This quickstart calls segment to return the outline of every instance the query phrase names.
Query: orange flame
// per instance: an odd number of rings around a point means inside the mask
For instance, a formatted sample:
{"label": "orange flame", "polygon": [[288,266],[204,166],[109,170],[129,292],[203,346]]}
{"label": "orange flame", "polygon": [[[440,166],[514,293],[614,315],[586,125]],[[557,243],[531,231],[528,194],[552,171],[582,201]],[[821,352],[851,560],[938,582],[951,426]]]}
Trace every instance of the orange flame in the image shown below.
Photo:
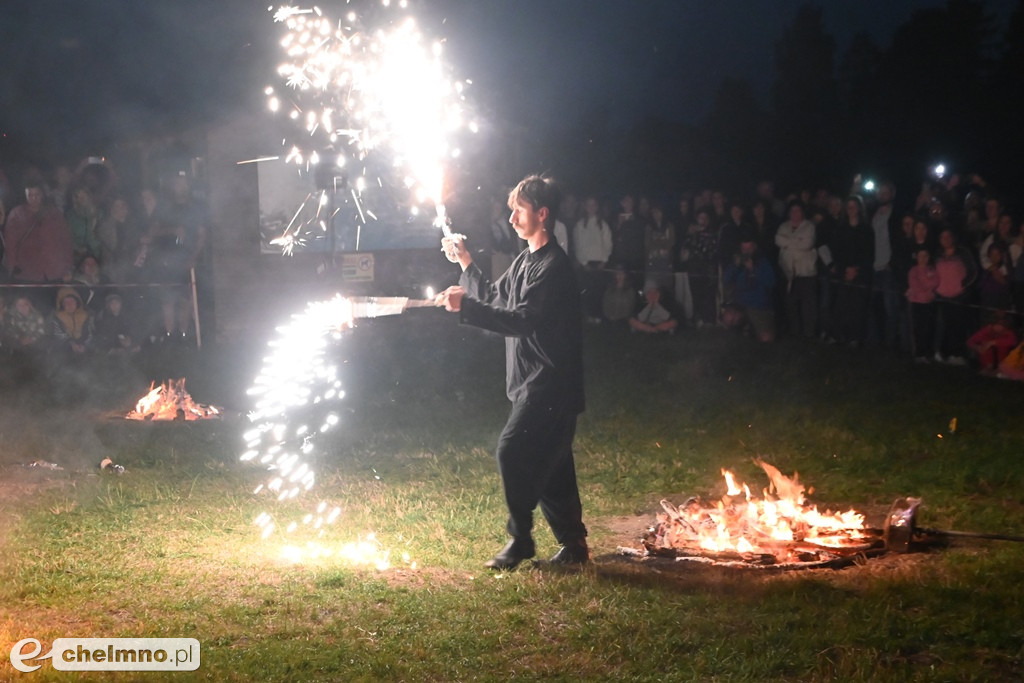
{"label": "orange flame", "polygon": [[149,392],[138,400],[134,410],[125,415],[126,419],[165,421],[180,419],[188,421],[220,417],[220,410],[216,407],[195,402],[185,389],[185,377],[177,380],[169,380],[157,386],[152,382]]}
{"label": "orange flame", "polygon": [[816,506],[806,504],[804,485],[800,483],[796,473],[789,479],[775,467],[760,460],[755,460],[768,476],[771,483],[760,499],[753,497],[747,484],[737,485],[734,475],[726,470],[722,470],[727,486],[727,494],[713,506],[703,506],[694,498],[679,508],[664,499],[661,504],[665,512],[658,515],[659,524],[656,533],[656,545],[665,548],[694,548],[714,552],[762,553],[778,555],[789,551],[780,549],[787,543],[800,543],[837,548],[848,546],[864,538],[864,516],[851,509],[843,513],[819,512]]}

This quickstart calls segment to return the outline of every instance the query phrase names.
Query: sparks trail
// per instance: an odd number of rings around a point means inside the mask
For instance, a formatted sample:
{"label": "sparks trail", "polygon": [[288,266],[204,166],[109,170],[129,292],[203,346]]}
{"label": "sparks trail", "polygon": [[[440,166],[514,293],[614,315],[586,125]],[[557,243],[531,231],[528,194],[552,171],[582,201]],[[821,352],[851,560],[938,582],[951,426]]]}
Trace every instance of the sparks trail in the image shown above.
{"label": "sparks trail", "polygon": [[[296,499],[315,488],[316,473],[310,462],[316,455],[320,437],[338,426],[340,420],[334,408],[345,396],[337,365],[330,360],[327,352],[332,345],[343,341],[343,334],[354,326],[354,318],[367,306],[337,295],[333,299],[309,303],[302,313],[293,315],[288,323],[277,328],[275,338],[268,343],[268,353],[263,359],[261,369],[248,393],[254,403],[248,417],[254,425],[243,434],[246,449],[240,456],[241,460],[259,464],[269,470],[268,478],[255,489],[254,495],[271,496],[279,504]],[[371,534],[350,543],[332,544],[325,540],[325,528],[338,521],[342,514],[341,507],[322,499],[314,509],[291,521],[282,521],[269,511],[263,511],[254,520],[265,540],[280,534],[289,540],[281,547],[281,558],[293,563],[337,559],[353,564],[385,569],[392,565],[390,552]],[[407,555],[402,555],[402,562],[413,567]]]}
{"label": "sparks trail", "polygon": [[326,192],[348,188],[360,226],[376,216],[372,208],[364,206],[367,193],[373,189],[399,185],[412,194],[411,215],[419,215],[418,205],[432,203],[436,216],[434,224],[448,233],[443,196],[443,163],[460,155],[460,150],[449,143],[449,135],[464,128],[476,132],[476,123],[466,121],[463,92],[469,81],[457,81],[446,75],[440,40],[429,44],[412,17],[406,14],[407,2],[382,1],[376,11],[376,26],[370,26],[356,11],[349,11],[342,19],[331,19],[318,7],[307,9],[284,5],[276,10],[273,19],[285,29],[279,44],[287,57],[276,71],[288,89],[279,93],[273,85],[264,88],[269,110],[287,116],[303,133],[300,139],[284,140],[286,162],[295,164],[303,173],[317,173],[318,165],[324,168],[319,186],[328,185],[330,189],[318,189],[319,197],[308,197],[286,229],[273,241],[287,253],[304,244],[308,234],[328,230],[323,216],[306,208],[311,201],[326,206]]}

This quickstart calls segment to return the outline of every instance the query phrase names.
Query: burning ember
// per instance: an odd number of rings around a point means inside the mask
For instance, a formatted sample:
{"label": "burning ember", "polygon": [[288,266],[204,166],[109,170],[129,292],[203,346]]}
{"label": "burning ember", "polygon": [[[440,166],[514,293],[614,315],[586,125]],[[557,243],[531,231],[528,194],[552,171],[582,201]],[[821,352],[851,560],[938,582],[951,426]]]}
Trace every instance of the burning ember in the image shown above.
{"label": "burning ember", "polygon": [[722,469],[727,486],[727,493],[714,505],[706,505],[694,497],[678,507],[666,500],[660,501],[664,512],[657,514],[657,523],[649,529],[642,539],[644,550],[621,549],[625,554],[669,557],[742,566],[815,566],[839,563],[883,546],[876,530],[865,528],[863,515],[853,510],[841,513],[819,512],[816,506],[807,504],[804,485],[800,483],[796,472],[790,479],[769,463],[757,460],[770,479],[769,487],[763,491],[761,500],[753,496],[747,484],[737,485],[733,473]]}
{"label": "burning ember", "polygon": [[152,383],[149,392],[138,400],[134,410],[125,415],[126,419],[164,421],[183,419],[187,421],[220,418],[220,410],[216,407],[195,402],[185,389],[185,378],[176,380],[169,380],[158,386]]}

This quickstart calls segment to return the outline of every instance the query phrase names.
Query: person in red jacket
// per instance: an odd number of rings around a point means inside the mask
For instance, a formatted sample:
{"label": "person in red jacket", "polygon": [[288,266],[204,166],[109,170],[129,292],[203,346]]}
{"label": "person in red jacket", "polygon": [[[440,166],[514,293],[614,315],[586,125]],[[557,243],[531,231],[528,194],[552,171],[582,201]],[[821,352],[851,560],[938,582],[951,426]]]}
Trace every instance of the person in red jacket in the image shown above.
{"label": "person in red jacket", "polygon": [[11,210],[4,228],[3,236],[5,247],[3,263],[13,282],[22,283],[44,283],[61,281],[70,274],[73,266],[71,236],[63,215],[54,207],[44,204],[44,189],[41,182],[29,182],[25,188],[26,203]]}

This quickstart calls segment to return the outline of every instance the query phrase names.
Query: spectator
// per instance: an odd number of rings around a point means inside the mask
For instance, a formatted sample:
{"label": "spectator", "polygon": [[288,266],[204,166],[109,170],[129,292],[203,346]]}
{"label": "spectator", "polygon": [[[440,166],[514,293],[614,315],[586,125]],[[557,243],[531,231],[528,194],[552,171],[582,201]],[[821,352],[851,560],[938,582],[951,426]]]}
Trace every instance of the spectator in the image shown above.
{"label": "spectator", "polygon": [[898,238],[900,217],[894,209],[895,188],[891,182],[883,182],[878,185],[877,198],[878,204],[871,217],[871,224],[874,235],[874,258],[871,285],[871,304],[869,308],[869,332],[872,342],[891,349],[897,348],[902,297],[903,290],[894,278],[893,269],[893,244]]}
{"label": "spectator", "polygon": [[723,272],[723,286],[726,304],[723,311],[723,321],[726,327],[743,328],[749,325],[758,340],[765,342],[773,341],[775,337],[775,321],[772,295],[776,281],[774,267],[760,254],[753,231],[749,229],[740,238],[738,252],[734,257],[734,261]]}
{"label": "spectator", "polygon": [[84,306],[90,313],[94,314],[103,308],[104,293],[103,286],[110,284],[109,279],[101,271],[99,262],[91,253],[82,257],[70,283],[74,286],[80,297]]}
{"label": "spectator", "polygon": [[623,196],[620,202],[621,211],[618,216],[612,231],[612,240],[613,246],[610,260],[614,263],[621,266],[626,270],[629,277],[636,283],[643,271],[645,256],[644,244],[646,227],[642,218],[634,210],[634,200],[632,195],[627,194]]}
{"label": "spectator", "polygon": [[7,336],[13,348],[16,353],[34,354],[41,351],[46,339],[47,329],[44,317],[36,310],[27,294],[15,295],[13,306],[7,311],[4,321]]}
{"label": "spectator", "polygon": [[104,308],[97,314],[95,322],[95,347],[98,352],[109,355],[134,353],[139,351],[139,345],[135,336],[135,327],[124,312],[121,294],[115,292],[108,294],[105,298]]}
{"label": "spectator", "polygon": [[192,197],[189,179],[183,172],[173,178],[171,193],[164,204],[158,207],[155,226],[151,231],[151,240],[149,248],[150,275],[156,283],[174,285],[161,290],[162,329],[161,337],[179,340],[186,338],[191,328],[192,308],[187,286],[191,269],[196,267],[205,250],[208,230],[208,221],[205,208]]}
{"label": "spectator", "polygon": [[1002,245],[998,242],[990,244],[985,258],[989,265],[983,268],[978,286],[979,302],[983,309],[1006,311],[1010,310],[1012,306],[1009,271],[1005,263],[1007,259]]}
{"label": "spectator", "polygon": [[688,325],[693,319],[693,302],[687,266],[681,257],[685,253],[684,248],[690,229],[694,222],[691,216],[691,204],[689,195],[685,194],[680,200],[676,236],[672,258],[675,302],[682,310],[684,320]]}
{"label": "spectator", "polygon": [[779,222],[773,219],[765,203],[757,200],[751,207],[751,225],[756,235],[760,253],[772,263],[777,263],[777,248],[775,244],[775,235]]}
{"label": "spectator", "polygon": [[565,224],[560,219],[556,219],[553,229],[553,235],[557,244],[567,255],[571,254],[569,234]]}
{"label": "spectator", "polygon": [[43,283],[61,281],[72,272],[72,248],[70,234],[63,216],[57,209],[44,204],[44,192],[41,181],[29,180],[25,189],[26,203],[16,207],[9,213],[3,234],[5,247],[4,264],[12,280],[17,283]]}
{"label": "spectator", "polygon": [[66,211],[66,219],[71,234],[73,253],[74,258],[79,260],[87,254],[99,258],[102,251],[102,246],[97,234],[97,227],[99,220],[99,212],[94,197],[87,188],[80,186],[72,191],[71,207]]}
{"label": "spectator", "polygon": [[573,239],[576,261],[581,267],[580,282],[583,292],[583,303],[586,316],[593,321],[600,321],[601,297],[604,291],[605,276],[604,271],[612,252],[612,235],[608,224],[599,217],[599,205],[595,196],[587,196],[583,204],[584,214],[574,226]]}
{"label": "spectator", "polygon": [[738,202],[729,202],[728,217],[720,225],[718,231],[718,259],[722,269],[729,267],[732,263],[735,255],[739,250],[741,236],[751,231],[750,226],[745,222],[743,206]]}
{"label": "spectator", "polygon": [[769,180],[762,180],[757,184],[756,191],[756,201],[763,203],[767,210],[770,218],[775,220],[777,225],[783,219],[783,215],[786,210],[785,202],[775,196],[775,186],[773,182]]}
{"label": "spectator", "polygon": [[1015,309],[1018,314],[1024,314],[1024,230],[1021,230],[1016,237],[1011,243],[1009,251],[1010,256],[1011,276],[1011,293]]}
{"label": "spectator", "polygon": [[834,311],[835,326],[840,340],[855,348],[862,344],[864,337],[870,285],[874,259],[873,231],[866,221],[863,201],[856,195],[851,195],[846,202],[841,224],[835,239],[833,276],[838,282]]}
{"label": "spectator", "polygon": [[936,288],[938,321],[940,328],[939,348],[935,360],[963,366],[966,362],[964,358],[969,316],[968,302],[968,289],[976,279],[976,268],[969,252],[957,244],[956,237],[951,229],[945,228],[939,235],[939,250],[935,265],[939,280]]}
{"label": "spectator", "polygon": [[814,207],[811,219],[815,226],[815,243],[817,258],[817,311],[819,334],[821,339],[834,338],[836,335],[832,318],[832,303],[835,297],[834,284],[829,276],[834,260],[832,253],[836,230],[839,224],[830,211],[832,204],[838,204],[841,210],[842,203],[835,197],[827,196],[819,199],[825,208]]}
{"label": "spectator", "polygon": [[632,317],[636,309],[636,302],[637,296],[626,273],[621,267],[617,267],[614,272],[612,281],[608,286],[603,295],[602,308],[605,319],[613,323],[619,323]]}
{"label": "spectator", "polygon": [[815,248],[815,225],[804,217],[804,204],[799,200],[792,200],[788,207],[788,220],[778,227],[775,240],[779,250],[779,264],[786,281],[787,314],[790,333],[810,338],[815,337],[817,321],[817,252]]}
{"label": "spectator", "polygon": [[141,232],[131,219],[131,214],[128,202],[124,197],[118,196],[113,199],[109,209],[102,218],[97,228],[97,236],[101,245],[100,262],[115,281],[124,282],[130,277],[131,269],[137,255],[140,245]]}
{"label": "spectator", "polygon": [[1019,381],[1024,381],[1024,342],[1021,342],[1004,357],[998,366],[997,376],[1003,379],[1007,379]]}
{"label": "spectator", "polygon": [[916,263],[908,272],[908,283],[906,291],[906,297],[910,307],[910,317],[912,333],[912,354],[915,362],[926,363],[930,361],[934,353],[936,308],[935,301],[935,291],[939,283],[939,277],[931,262],[931,252],[925,248],[919,248],[915,255]]}
{"label": "spectator", "polygon": [[679,323],[660,302],[661,290],[654,281],[648,281],[644,288],[644,297],[646,304],[635,317],[629,318],[629,325],[633,331],[651,334],[667,333],[673,334]]}
{"label": "spectator", "polygon": [[997,245],[1002,247],[1004,252],[1008,252],[1012,239],[1013,219],[1011,215],[1007,213],[1002,213],[998,218],[995,231],[987,235],[982,241],[978,252],[980,264],[982,269],[986,269],[990,266],[989,250],[992,245]]}
{"label": "spectator", "polygon": [[984,374],[996,374],[1002,362],[1013,348],[1017,346],[1019,342],[1016,334],[1008,327],[1005,313],[1000,312],[991,316],[991,322],[980,329],[969,338],[966,343],[967,348],[978,363],[980,371]]}
{"label": "spectator", "polygon": [[710,213],[708,209],[702,208],[696,211],[696,222],[689,227],[680,254],[681,265],[685,270],[693,304],[693,322],[699,328],[715,324],[717,317],[716,299],[717,295],[717,236],[710,224]]}
{"label": "spectator", "polygon": [[73,177],[72,171],[67,164],[59,164],[53,168],[50,182],[45,188],[45,195],[49,204],[56,207],[63,215],[68,207]]}
{"label": "spectator", "polygon": [[651,207],[651,219],[646,226],[645,235],[646,264],[645,271],[646,279],[655,281],[659,288],[669,288],[673,286],[672,265],[672,258],[676,235],[675,227],[666,219],[663,208],[656,204]]}
{"label": "spectator", "polygon": [[72,287],[65,287],[58,290],[56,299],[57,305],[50,322],[53,341],[52,349],[58,360],[66,360],[84,357],[92,342],[93,328],[93,320],[77,292]]}

